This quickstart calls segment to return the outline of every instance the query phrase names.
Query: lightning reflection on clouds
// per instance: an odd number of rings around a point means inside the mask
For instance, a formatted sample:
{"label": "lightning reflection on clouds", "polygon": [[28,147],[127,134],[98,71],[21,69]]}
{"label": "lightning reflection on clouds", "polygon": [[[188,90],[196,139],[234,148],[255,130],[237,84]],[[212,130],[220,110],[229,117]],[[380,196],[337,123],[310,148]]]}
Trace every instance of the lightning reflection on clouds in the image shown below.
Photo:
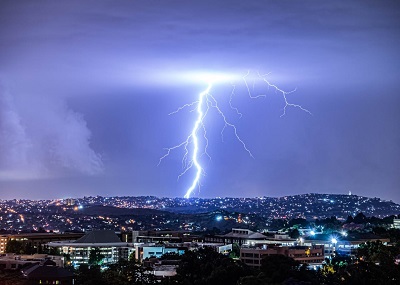
{"label": "lightning reflection on clouds", "polygon": [[[208,75],[201,78],[208,83],[207,88],[199,94],[198,100],[184,105],[180,107],[175,111],[170,113],[169,115],[177,113],[186,108],[195,107],[197,116],[190,133],[182,143],[165,149],[167,153],[160,158],[158,165],[173,151],[180,148],[184,148],[184,154],[182,160],[182,164],[183,170],[178,177],[178,179],[194,167],[195,175],[191,184],[184,196],[189,199],[196,187],[200,187],[200,178],[204,174],[204,170],[199,161],[199,156],[206,155],[211,158],[207,152],[208,142],[206,128],[204,122],[209,112],[210,108],[214,108],[225,124],[221,132],[222,140],[225,128],[231,128],[236,138],[250,157],[254,158],[246,144],[239,135],[235,125],[230,123],[223,111],[219,107],[218,102],[210,92],[215,82],[220,81],[226,81],[226,77],[219,75]],[[281,117],[286,114],[287,107],[294,107],[306,112],[311,115],[311,112],[300,105],[291,103],[287,99],[287,95],[296,91],[296,89],[288,92],[281,89],[276,85],[271,83],[267,78],[268,74],[263,75],[258,73],[257,79],[266,84],[268,88],[272,88],[277,93],[281,95],[285,103]],[[265,94],[253,95],[248,84],[249,71],[242,79],[247,90],[248,95],[251,99],[255,99],[266,96]],[[235,111],[238,116],[243,117],[238,108],[232,105],[232,100],[235,93],[236,86],[232,83],[232,91],[229,100],[229,105],[231,109]],[[199,131],[203,132],[204,145],[202,154],[200,152],[200,144]]]}

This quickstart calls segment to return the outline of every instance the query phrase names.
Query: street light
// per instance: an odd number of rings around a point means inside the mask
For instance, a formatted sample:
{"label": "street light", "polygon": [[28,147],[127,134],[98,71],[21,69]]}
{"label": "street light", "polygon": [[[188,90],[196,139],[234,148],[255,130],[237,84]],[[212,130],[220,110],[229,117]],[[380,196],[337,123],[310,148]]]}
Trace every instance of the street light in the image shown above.
{"label": "street light", "polygon": [[336,250],[336,245],[338,241],[336,237],[332,237],[331,240],[331,242],[333,245],[332,255],[331,256],[333,255],[334,257]]}

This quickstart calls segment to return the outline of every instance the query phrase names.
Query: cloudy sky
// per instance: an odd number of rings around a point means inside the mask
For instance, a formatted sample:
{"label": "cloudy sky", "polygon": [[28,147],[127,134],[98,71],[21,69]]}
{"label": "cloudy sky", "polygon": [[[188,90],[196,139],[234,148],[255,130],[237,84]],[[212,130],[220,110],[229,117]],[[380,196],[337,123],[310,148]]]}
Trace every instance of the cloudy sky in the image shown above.
{"label": "cloudy sky", "polygon": [[[220,133],[224,127],[223,119],[212,107],[204,121],[208,139],[208,155],[198,158],[205,169],[200,188],[193,195],[200,197],[233,196],[279,196],[313,192],[324,193],[352,193],[400,202],[400,52],[400,5],[398,1],[254,1],[223,0],[219,1],[4,1],[0,2],[0,199],[21,198],[60,198],[96,195],[149,195],[183,197],[196,172],[192,168],[177,180],[182,171],[183,149],[176,149],[158,165],[167,148],[182,143],[190,133],[196,119],[193,105],[175,114],[167,115],[182,106],[196,101],[209,82],[197,73],[230,74],[230,81],[215,82],[210,92],[230,123],[235,124],[238,134],[255,158],[250,157],[229,127],[225,129],[223,140]],[[296,92],[287,95],[288,102],[301,105],[313,114],[288,106],[285,116],[281,116],[285,103],[283,96],[257,77],[257,73],[268,74],[267,80],[283,90]],[[243,77],[249,72],[246,82],[251,96],[266,95],[256,99],[250,97]],[[198,136],[204,136],[202,127]]]}

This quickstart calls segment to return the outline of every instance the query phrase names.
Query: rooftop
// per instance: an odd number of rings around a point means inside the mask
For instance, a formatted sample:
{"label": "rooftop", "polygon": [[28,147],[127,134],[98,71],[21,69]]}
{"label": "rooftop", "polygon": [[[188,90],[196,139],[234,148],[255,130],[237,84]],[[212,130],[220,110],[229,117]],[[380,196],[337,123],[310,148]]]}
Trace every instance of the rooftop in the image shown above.
{"label": "rooftop", "polygon": [[120,243],[121,241],[114,231],[108,230],[94,230],[90,232],[89,232],[84,236],[75,241],[74,243]]}

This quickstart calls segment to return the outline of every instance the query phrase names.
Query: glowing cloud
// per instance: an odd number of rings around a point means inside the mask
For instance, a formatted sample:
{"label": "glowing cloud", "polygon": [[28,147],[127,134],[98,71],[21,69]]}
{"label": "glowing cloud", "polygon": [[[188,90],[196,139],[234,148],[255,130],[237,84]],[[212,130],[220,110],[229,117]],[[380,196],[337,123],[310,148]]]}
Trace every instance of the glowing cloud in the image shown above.
{"label": "glowing cloud", "polygon": [[[235,86],[231,83],[239,79],[242,79],[247,90],[248,95],[251,99],[255,99],[267,96],[263,94],[259,95],[253,95],[248,83],[250,76],[250,71],[245,75],[240,77],[234,74],[214,73],[199,72],[187,73],[178,77],[182,80],[196,82],[208,82],[208,87],[199,94],[198,100],[184,105],[180,107],[175,111],[170,113],[169,115],[177,113],[186,108],[193,107],[197,114],[196,119],[190,133],[183,142],[174,146],[169,148],[165,148],[166,154],[161,157],[158,165],[174,150],[180,148],[184,148],[185,152],[182,160],[183,170],[178,177],[179,178],[193,168],[195,169],[195,175],[191,184],[184,196],[189,199],[196,187],[200,187],[200,181],[201,175],[204,175],[204,171],[199,161],[199,157],[204,154],[210,157],[207,152],[208,144],[208,140],[206,134],[206,128],[204,121],[212,107],[222,119],[225,124],[221,132],[222,137],[226,128],[231,128],[236,138],[241,144],[244,150],[248,153],[250,157],[254,157],[251,152],[239,135],[236,126],[228,121],[227,117],[220,108],[216,99],[210,92],[214,83],[225,83],[230,82],[233,87],[229,100],[230,108],[236,112],[241,117],[242,115],[237,108],[232,105],[232,98],[235,93]],[[298,108],[307,113],[311,114],[308,110],[297,104],[290,103],[287,99],[286,95],[296,91],[294,90],[287,92],[281,89],[267,80],[268,74],[264,75],[258,74],[256,78],[265,84],[268,88],[272,88],[277,93],[281,95],[285,103],[281,117],[286,114],[287,107],[293,107]],[[199,153],[199,131],[203,132],[204,147],[202,148],[203,152]]]}

